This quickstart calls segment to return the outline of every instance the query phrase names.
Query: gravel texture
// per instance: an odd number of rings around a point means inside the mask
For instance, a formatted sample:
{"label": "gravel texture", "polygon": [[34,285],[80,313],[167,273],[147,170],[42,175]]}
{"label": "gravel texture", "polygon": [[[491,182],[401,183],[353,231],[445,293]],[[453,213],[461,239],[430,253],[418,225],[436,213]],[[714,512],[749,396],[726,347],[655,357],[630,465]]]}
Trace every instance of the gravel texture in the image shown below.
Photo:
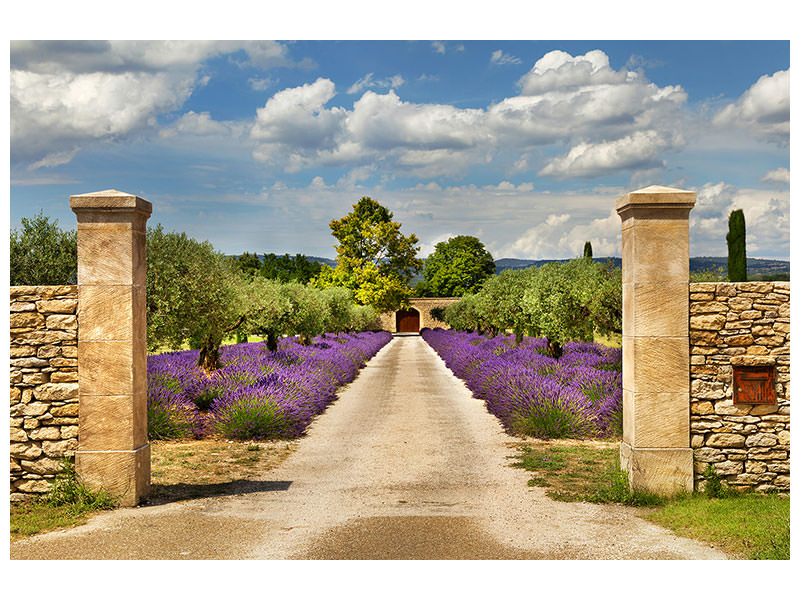
{"label": "gravel texture", "polygon": [[86,525],[71,530],[40,535],[11,544],[11,559],[613,559],[723,559],[722,553],[702,543],[681,538],[636,516],[638,509],[616,506],[557,502],[546,497],[543,489],[527,487],[528,473],[509,467],[512,438],[503,432],[499,423],[448,369],[428,345],[418,336],[398,336],[371,360],[356,380],[341,392],[338,400],[315,421],[295,453],[274,470],[268,471],[250,493],[118,510],[95,517]]}

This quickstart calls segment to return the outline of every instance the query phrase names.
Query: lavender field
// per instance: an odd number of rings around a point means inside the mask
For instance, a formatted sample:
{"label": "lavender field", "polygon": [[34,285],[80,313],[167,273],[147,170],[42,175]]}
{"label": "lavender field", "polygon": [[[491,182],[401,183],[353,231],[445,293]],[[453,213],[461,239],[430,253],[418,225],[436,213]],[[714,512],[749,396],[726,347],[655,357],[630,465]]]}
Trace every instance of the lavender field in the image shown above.
{"label": "lavender field", "polygon": [[235,439],[261,439],[292,438],[302,435],[314,417],[323,411],[335,399],[337,388],[353,380],[369,358],[391,340],[391,334],[384,332],[366,332],[355,334],[327,334],[314,338],[309,346],[300,345],[295,337],[281,340],[277,351],[271,353],[262,342],[223,346],[220,351],[221,368],[209,376],[197,367],[199,351],[195,350],[165,353],[148,357],[148,430],[151,439],[199,438],[215,434]]}
{"label": "lavender field", "polygon": [[544,338],[525,337],[516,348],[513,335],[500,335],[490,339],[475,333],[436,329],[425,329],[420,333],[427,343],[438,353],[455,375],[462,379],[475,396],[485,401],[488,411],[498,417],[509,433],[544,438],[578,438],[619,436],[622,430],[621,349],[607,347],[599,343],[573,342],[565,344],[563,356],[557,360],[545,355],[546,342]]}

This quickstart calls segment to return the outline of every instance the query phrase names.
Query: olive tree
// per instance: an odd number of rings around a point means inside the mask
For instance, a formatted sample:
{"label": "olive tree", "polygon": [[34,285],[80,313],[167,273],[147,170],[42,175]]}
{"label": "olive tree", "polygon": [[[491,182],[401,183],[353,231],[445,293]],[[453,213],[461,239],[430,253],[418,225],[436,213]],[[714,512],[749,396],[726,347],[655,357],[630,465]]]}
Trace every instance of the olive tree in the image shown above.
{"label": "olive tree", "polygon": [[148,349],[152,351],[165,344],[176,349],[189,339],[199,340],[200,352],[198,365],[209,371],[217,368],[219,363],[218,351],[225,335],[235,330],[243,323],[245,316],[240,301],[245,280],[231,259],[214,250],[210,242],[199,242],[189,237],[185,233],[165,232],[160,224],[147,230],[147,314],[148,318],[147,339]]}
{"label": "olive tree", "polygon": [[30,219],[23,217],[21,221],[21,227],[12,231],[10,237],[10,285],[61,285],[77,283],[77,236],[75,230],[63,231],[56,224],[41,212]]}

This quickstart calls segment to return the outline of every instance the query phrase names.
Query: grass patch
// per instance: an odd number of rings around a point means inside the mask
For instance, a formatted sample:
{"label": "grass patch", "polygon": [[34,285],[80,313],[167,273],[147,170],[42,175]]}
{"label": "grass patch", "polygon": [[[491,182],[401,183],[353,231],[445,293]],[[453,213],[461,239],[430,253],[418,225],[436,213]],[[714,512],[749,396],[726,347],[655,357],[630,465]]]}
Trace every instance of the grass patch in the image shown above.
{"label": "grass patch", "polygon": [[520,453],[512,465],[535,473],[528,485],[547,488],[546,494],[553,499],[570,502],[581,501],[601,503],[617,503],[634,506],[658,506],[664,503],[662,499],[654,495],[631,491],[623,474],[618,471],[618,447],[614,443],[597,441],[577,444],[573,442],[556,443],[542,441],[519,446]]}
{"label": "grass patch", "polygon": [[749,559],[769,559],[790,560],[790,501],[788,497],[780,497],[776,494],[761,494],[746,492],[719,498],[713,498],[698,494],[671,502],[661,510],[645,515],[646,519],[675,531],[679,535],[703,540],[714,544],[736,558]]}
{"label": "grass patch", "polygon": [[516,461],[511,465],[531,472],[529,485],[546,488],[546,494],[555,500],[623,504],[632,506],[653,507],[641,516],[680,535],[713,544],[731,557],[743,559],[773,559],[788,560],[790,556],[790,501],[788,496],[733,491],[725,486],[710,485],[706,493],[688,494],[671,499],[629,490],[626,475],[619,470],[618,443],[592,440],[533,440],[513,445],[518,453],[512,458]]}
{"label": "grass patch", "polygon": [[61,462],[61,472],[56,476],[51,491],[35,501],[10,504],[10,530],[11,540],[59,529],[71,528],[86,523],[90,517],[101,511],[116,507],[116,500],[104,490],[94,490],[86,487],[76,473],[72,461],[64,458]]}
{"label": "grass patch", "polygon": [[[146,504],[158,504],[214,495],[237,493],[246,482],[264,478],[264,473],[276,467],[296,449],[297,441],[263,442],[237,442],[213,439],[174,441],[157,440],[151,441],[151,492]],[[10,507],[10,526],[11,540],[59,529],[66,529],[84,524],[97,513],[115,506],[112,498],[106,494],[97,494],[81,485],[70,463],[68,468],[59,476],[52,492],[37,502],[12,503]]]}

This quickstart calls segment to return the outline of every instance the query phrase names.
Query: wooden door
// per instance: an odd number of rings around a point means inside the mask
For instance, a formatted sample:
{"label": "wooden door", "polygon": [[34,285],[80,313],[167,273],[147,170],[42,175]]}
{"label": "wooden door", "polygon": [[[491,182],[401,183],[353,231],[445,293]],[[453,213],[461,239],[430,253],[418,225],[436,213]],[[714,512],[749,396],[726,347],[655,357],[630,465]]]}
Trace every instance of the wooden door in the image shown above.
{"label": "wooden door", "polygon": [[420,313],[415,309],[411,308],[410,310],[398,310],[396,314],[396,331],[399,333],[418,333],[420,328]]}

